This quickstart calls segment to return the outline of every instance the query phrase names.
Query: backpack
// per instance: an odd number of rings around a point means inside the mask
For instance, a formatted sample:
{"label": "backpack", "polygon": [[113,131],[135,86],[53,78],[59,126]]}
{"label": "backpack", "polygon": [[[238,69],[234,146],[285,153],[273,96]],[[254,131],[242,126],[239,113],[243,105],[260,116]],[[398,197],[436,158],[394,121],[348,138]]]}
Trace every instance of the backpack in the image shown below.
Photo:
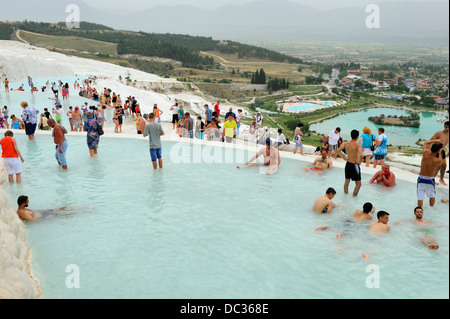
{"label": "backpack", "polygon": [[61,126],[63,125],[58,124],[55,126],[59,126],[64,134],[68,134],[67,128],[66,130],[65,127]]}

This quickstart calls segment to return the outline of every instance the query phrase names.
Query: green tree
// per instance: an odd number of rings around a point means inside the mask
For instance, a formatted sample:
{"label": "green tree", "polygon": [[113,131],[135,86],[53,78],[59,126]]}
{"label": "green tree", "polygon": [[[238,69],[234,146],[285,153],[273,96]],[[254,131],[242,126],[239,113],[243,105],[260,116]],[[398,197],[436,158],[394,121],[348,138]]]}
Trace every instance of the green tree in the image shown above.
{"label": "green tree", "polygon": [[266,75],[264,70],[262,69],[261,68],[259,75],[258,84],[266,84]]}
{"label": "green tree", "polygon": [[436,103],[434,98],[430,97],[426,96],[428,97],[423,98],[423,100],[422,100],[425,107],[433,107],[435,104]]}
{"label": "green tree", "polygon": [[357,79],[359,80],[356,80],[354,84],[355,84],[355,87],[364,87],[364,83],[361,79]]}

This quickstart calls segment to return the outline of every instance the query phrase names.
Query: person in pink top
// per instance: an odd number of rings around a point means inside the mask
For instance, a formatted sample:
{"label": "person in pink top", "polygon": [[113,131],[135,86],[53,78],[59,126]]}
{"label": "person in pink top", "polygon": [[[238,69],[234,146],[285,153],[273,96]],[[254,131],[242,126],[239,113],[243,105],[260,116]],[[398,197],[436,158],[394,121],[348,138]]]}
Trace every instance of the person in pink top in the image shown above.
{"label": "person in pink top", "polygon": [[19,185],[21,182],[21,170],[19,161],[19,157],[23,164],[24,160],[17,146],[16,140],[13,137],[14,135],[12,131],[9,130],[5,132],[5,137],[0,140],[2,151],[2,156],[5,167],[8,175],[9,183],[14,183],[14,174],[16,174],[16,181]]}

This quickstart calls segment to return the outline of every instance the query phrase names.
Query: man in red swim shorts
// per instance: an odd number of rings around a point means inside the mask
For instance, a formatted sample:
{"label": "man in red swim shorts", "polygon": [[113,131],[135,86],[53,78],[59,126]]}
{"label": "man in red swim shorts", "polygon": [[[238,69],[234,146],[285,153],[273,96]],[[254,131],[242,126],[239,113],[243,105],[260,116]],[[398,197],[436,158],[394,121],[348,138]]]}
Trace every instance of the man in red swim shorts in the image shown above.
{"label": "man in red swim shorts", "polygon": [[5,92],[9,93],[9,82],[7,78],[5,78],[5,80],[3,82],[5,86]]}
{"label": "man in red swim shorts", "polygon": [[309,168],[305,168],[304,171],[308,171],[313,170],[317,171],[316,175],[322,173],[325,169],[332,168],[332,160],[328,158],[327,150],[325,149],[321,149],[321,156],[316,158],[312,164],[315,167]]}

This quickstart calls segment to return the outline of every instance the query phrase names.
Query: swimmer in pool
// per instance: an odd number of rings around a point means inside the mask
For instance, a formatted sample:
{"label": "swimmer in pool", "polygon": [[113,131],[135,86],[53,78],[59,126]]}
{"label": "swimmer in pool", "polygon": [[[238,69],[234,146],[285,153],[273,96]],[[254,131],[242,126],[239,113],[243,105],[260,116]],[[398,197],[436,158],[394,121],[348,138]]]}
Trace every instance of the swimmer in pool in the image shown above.
{"label": "swimmer in pool", "polygon": [[[434,238],[434,231],[430,228],[431,224],[436,225],[438,224],[429,219],[424,219],[423,217],[424,213],[423,208],[419,207],[415,207],[414,212],[415,218],[410,218],[406,221],[411,221],[418,227],[416,230],[421,240],[429,249],[434,250],[440,249],[437,243]],[[399,225],[398,221],[395,225]]]}
{"label": "swimmer in pool", "polygon": [[[269,168],[266,174],[269,175],[275,172],[279,166],[281,162],[279,151],[272,145],[272,141],[268,138],[266,141],[266,148],[261,149],[260,151],[247,162],[244,165],[246,166],[242,168],[261,166],[268,166]],[[257,163],[249,164],[256,159],[263,154],[264,159],[264,163]],[[241,169],[241,166],[237,166],[238,169]]]}
{"label": "swimmer in pool", "polygon": [[390,214],[384,211],[379,211],[377,215],[378,220],[377,222],[373,221],[370,225],[370,230],[377,233],[385,233],[391,230],[391,227],[388,225],[389,219]]}
{"label": "swimmer in pool", "polygon": [[326,192],[326,195],[319,197],[315,202],[313,206],[313,211],[320,214],[331,214],[332,210],[337,206],[332,201],[336,194],[336,192],[333,188],[329,188]]}
{"label": "swimmer in pool", "polygon": [[[344,221],[344,225],[346,229],[350,229],[354,227],[353,221],[354,222],[355,221],[359,222],[372,219],[372,217],[373,216],[369,215],[374,213],[375,209],[372,204],[368,202],[363,205],[363,210],[361,210],[357,209],[354,214],[353,216],[353,220],[346,220]],[[344,232],[339,232],[336,236],[339,241],[343,236],[347,235],[347,230]],[[328,226],[322,226],[318,228],[317,227],[316,231],[321,231],[326,230],[331,228]]]}
{"label": "swimmer in pool", "polygon": [[316,170],[316,175],[320,174],[326,169],[332,168],[332,160],[328,158],[328,153],[326,149],[321,149],[321,156],[316,158],[312,164],[315,167],[309,168],[305,168],[304,171],[305,172],[312,170]]}
{"label": "swimmer in pool", "polygon": [[375,212],[375,208],[372,204],[368,202],[363,205],[363,209],[362,211],[358,209],[355,212],[353,216],[353,219],[357,221],[371,220],[373,217],[369,214],[373,214]]}
{"label": "swimmer in pool", "polygon": [[49,210],[43,211],[38,211],[34,212],[26,208],[29,204],[28,196],[22,195],[17,199],[18,208],[17,213],[19,217],[22,221],[38,222],[54,217],[64,215],[69,215],[66,213],[59,213],[68,207],[63,207],[56,209]]}

